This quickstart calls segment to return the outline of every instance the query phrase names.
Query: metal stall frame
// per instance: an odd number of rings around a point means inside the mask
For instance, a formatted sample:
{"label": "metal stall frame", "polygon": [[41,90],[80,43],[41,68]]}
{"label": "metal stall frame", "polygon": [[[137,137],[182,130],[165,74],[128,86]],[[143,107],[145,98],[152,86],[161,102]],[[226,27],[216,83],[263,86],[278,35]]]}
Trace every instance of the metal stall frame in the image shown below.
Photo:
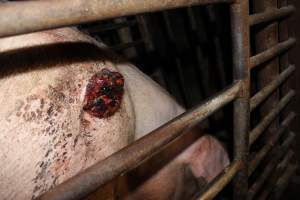
{"label": "metal stall frame", "polygon": [[[80,24],[90,22],[135,14],[162,10],[186,6],[226,3],[230,4],[234,79],[233,84],[193,109],[183,114],[119,151],[44,194],[37,199],[66,200],[83,198],[108,182],[137,166],[158,152],[166,145],[180,136],[184,128],[202,121],[219,109],[233,101],[234,105],[234,160],[222,173],[202,191],[199,200],[212,199],[232,180],[234,180],[234,199],[238,200],[248,198],[248,193],[252,198],[261,187],[268,174],[272,173],[278,164],[285,166],[289,163],[292,153],[280,163],[284,151],[288,153],[295,134],[290,133],[282,145],[277,145],[280,137],[282,137],[289,124],[296,115],[291,112],[280,125],[279,128],[270,141],[250,160],[248,156],[250,147],[283,109],[291,100],[295,92],[291,91],[279,102],[277,107],[270,111],[252,131],[249,130],[250,116],[251,111],[259,105],[279,87],[292,73],[296,68],[291,65],[274,80],[254,96],[250,98],[250,70],[259,65],[269,61],[286,51],[295,43],[295,39],[291,38],[254,56],[250,57],[250,26],[275,21],[287,16],[296,9],[292,6],[286,6],[261,13],[249,15],[249,0],[243,0],[121,0],[117,1],[105,0],[76,0],[72,1],[66,0],[58,1],[42,1],[8,2],[0,5],[0,37],[3,37],[49,29]],[[275,152],[276,158],[265,169],[265,173],[248,190],[248,178],[263,159],[268,155],[270,151]],[[282,175],[277,185],[286,184],[286,177],[290,177],[296,167],[288,167],[288,173]]]}

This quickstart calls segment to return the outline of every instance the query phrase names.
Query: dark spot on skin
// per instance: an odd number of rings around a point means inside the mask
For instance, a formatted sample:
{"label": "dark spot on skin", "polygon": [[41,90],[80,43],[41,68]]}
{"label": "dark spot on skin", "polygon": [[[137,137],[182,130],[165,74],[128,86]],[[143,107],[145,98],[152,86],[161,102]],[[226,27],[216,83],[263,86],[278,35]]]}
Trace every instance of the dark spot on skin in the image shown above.
{"label": "dark spot on skin", "polygon": [[74,140],[74,144],[73,147],[75,148],[76,145],[78,141],[79,137],[80,136],[76,136]]}
{"label": "dark spot on skin", "polygon": [[83,109],[86,112],[93,116],[100,118],[107,118],[111,116],[116,112],[117,112],[120,107],[124,92],[124,79],[121,74],[117,72],[113,72],[108,69],[104,68],[98,73],[92,76],[87,86]]}
{"label": "dark spot on skin", "polygon": [[45,155],[46,158],[50,153],[52,150],[50,148],[50,151],[49,149]]}
{"label": "dark spot on skin", "polygon": [[50,105],[50,106],[47,111],[48,116],[51,116],[53,113],[54,108],[53,105]]}

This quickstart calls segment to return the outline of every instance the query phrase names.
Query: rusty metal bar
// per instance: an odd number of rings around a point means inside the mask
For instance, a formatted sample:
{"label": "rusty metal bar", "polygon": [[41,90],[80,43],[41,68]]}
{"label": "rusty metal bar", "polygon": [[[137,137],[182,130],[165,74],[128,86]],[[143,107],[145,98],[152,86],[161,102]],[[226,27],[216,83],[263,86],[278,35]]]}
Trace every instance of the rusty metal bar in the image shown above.
{"label": "rusty metal bar", "polygon": [[250,58],[250,68],[253,68],[264,63],[277,56],[281,54],[289,49],[296,43],[296,39],[295,38],[291,38],[283,42],[279,43],[275,46],[261,53]]}
{"label": "rusty metal bar", "polygon": [[279,9],[268,10],[268,11],[261,13],[254,14],[250,16],[249,22],[250,26],[257,25],[257,24],[264,23],[279,19],[285,17],[289,15],[295,11],[295,7],[293,6],[287,6]]}
{"label": "rusty metal bar", "polygon": [[280,200],[283,193],[286,189],[292,176],[295,172],[297,169],[297,165],[290,164],[286,169],[284,173],[278,180],[273,190],[273,195],[272,193],[269,199],[273,200]]}
{"label": "rusty metal bar", "polygon": [[42,1],[30,1],[5,3],[0,5],[0,37],[16,35],[21,34],[66,26],[74,25],[101,20],[137,14],[141,13],[158,11],[186,6],[199,5],[218,3],[230,3],[234,0],[120,0],[116,1],[108,0],[76,0],[72,1],[66,0],[46,0]]}
{"label": "rusty metal bar", "polygon": [[277,182],[278,180],[286,170],[285,166],[278,166],[276,170],[276,172],[274,172],[268,181],[268,182],[265,187],[263,191],[262,191],[257,199],[260,200],[266,200],[269,196],[272,191],[273,191],[274,187],[274,186]]}
{"label": "rusty metal bar", "polygon": [[243,161],[241,169],[238,172],[234,179],[233,188],[234,186],[234,195],[233,199],[238,200],[242,199],[246,199],[248,188],[248,148],[250,113],[250,70],[249,66],[250,50],[249,33],[250,29],[249,24],[249,2],[244,0],[237,0],[232,4],[230,6],[231,29],[233,60],[234,80],[242,80],[242,87],[238,96],[234,103],[234,158],[237,160],[241,160]]}
{"label": "rusty metal bar", "polygon": [[292,120],[295,118],[296,114],[293,112],[291,112],[282,123],[281,123],[279,128],[272,138],[270,138],[270,142],[269,140],[265,146],[257,153],[256,153],[254,158],[251,161],[249,165],[248,175],[250,176],[261,162],[266,156],[275,145],[276,147],[276,145],[278,141],[282,136],[287,129]]}
{"label": "rusty metal bar", "polygon": [[[288,23],[290,23],[286,20],[281,20],[279,23],[279,41],[284,41],[288,39],[289,37],[289,27]],[[289,57],[288,52],[284,52],[286,53],[281,54],[279,58],[279,64],[280,71],[284,71],[289,65]],[[281,86],[280,91],[280,95],[282,96],[288,92],[291,87],[291,79],[290,79],[287,81]],[[278,0],[278,7],[284,7],[288,5],[288,0]],[[288,106],[281,114],[280,116],[281,118],[286,116],[291,108],[291,106]]]}
{"label": "rusty metal bar", "polygon": [[[274,158],[272,158],[261,174],[259,178],[257,180],[250,188],[248,192],[248,198],[249,200],[253,199],[255,195],[259,190],[265,182],[266,180],[271,174],[274,170],[274,169],[278,164],[282,158],[286,153],[289,149],[292,143],[295,138],[295,134],[291,133],[290,134],[288,137],[284,142],[281,147],[277,147],[274,154]],[[289,155],[285,157],[283,161],[284,163],[288,163],[291,159],[293,154],[290,155],[290,152]]]}
{"label": "rusty metal bar", "polygon": [[254,143],[259,136],[263,133],[270,124],[276,117],[280,112],[291,100],[294,96],[296,91],[292,90],[286,95],[285,95],[277,105],[277,106],[272,109],[262,120],[250,133],[249,138],[249,142],[250,146]]}
{"label": "rusty metal bar", "polygon": [[59,185],[40,197],[39,199],[63,200],[80,199],[92,192],[121,174],[133,168],[142,162],[152,157],[156,153],[160,151],[166,145],[174,140],[178,137],[183,134],[182,131],[186,126],[190,126],[204,120],[205,119],[219,109],[235,99],[241,88],[241,82],[235,82],[233,85],[214,96],[195,108],[181,115],[145,136],[128,146],[110,156],[104,160],[97,163],[83,172],[63,183]]}
{"label": "rusty metal bar", "polygon": [[262,90],[257,93],[251,98],[250,107],[250,111],[252,111],[254,109],[262,102],[277,88],[292,74],[295,70],[295,66],[293,65],[291,65],[284,71],[274,80],[268,85],[262,89]]}
{"label": "rusty metal bar", "polygon": [[[271,174],[275,173],[280,170],[282,174],[282,170],[286,168],[291,161],[292,158],[294,154],[291,150],[286,154],[288,155],[284,156],[279,152],[277,153],[281,154],[281,156],[283,160],[276,166],[276,163],[271,161],[269,164],[262,173],[263,174],[259,177],[258,181],[254,183],[252,188],[251,186],[251,190],[249,190],[249,200],[255,199],[255,195],[257,194],[259,190],[261,190],[263,185],[264,185],[267,180],[267,178],[271,176]],[[277,158],[278,157],[274,158],[277,159]],[[273,163],[273,167],[272,165]]]}
{"label": "rusty metal bar", "polygon": [[214,198],[226,185],[230,182],[238,171],[239,170],[241,169],[242,165],[243,164],[241,160],[236,160],[219,175],[209,184],[203,189],[204,192],[199,195],[201,196],[197,199],[200,200],[210,200]]}
{"label": "rusty metal bar", "polygon": [[126,21],[117,23],[105,24],[100,24],[86,29],[84,30],[88,32],[89,33],[93,33],[91,34],[96,33],[103,32],[107,31],[114,30],[126,27],[133,26],[137,24],[137,21],[135,20],[128,20],[130,21]]}

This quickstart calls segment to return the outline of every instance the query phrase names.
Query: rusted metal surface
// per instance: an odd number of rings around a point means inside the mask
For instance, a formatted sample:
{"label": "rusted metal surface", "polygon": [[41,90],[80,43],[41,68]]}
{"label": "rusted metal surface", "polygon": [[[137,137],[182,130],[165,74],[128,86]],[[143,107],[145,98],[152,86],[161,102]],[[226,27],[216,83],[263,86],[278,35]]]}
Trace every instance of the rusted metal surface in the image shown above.
{"label": "rusted metal surface", "polygon": [[[265,26],[255,27],[256,29],[252,32],[255,40],[255,52],[260,53],[265,51],[270,48],[275,46],[278,42],[278,22],[275,21]],[[259,88],[263,88],[267,85],[278,76],[279,72],[279,58],[275,57],[268,62],[261,63],[262,65],[255,74],[257,77],[257,84]],[[271,11],[277,8],[277,0],[253,0],[253,8],[254,12],[258,13],[262,13]],[[266,115],[269,111],[271,109],[276,105],[279,100],[279,91],[277,88],[270,96],[262,105],[259,109],[262,116]],[[277,128],[279,124],[279,117],[276,117],[270,125],[269,129],[267,130],[265,135],[271,135]]]}
{"label": "rusted metal surface", "polygon": [[243,160],[242,167],[238,172],[234,179],[234,200],[246,199],[248,188],[248,147],[250,112],[249,100],[250,94],[250,74],[249,61],[250,53],[249,30],[249,2],[242,0],[238,0],[230,6],[231,25],[232,39],[232,43],[234,79],[242,81],[243,85],[238,97],[234,103],[234,158]]}
{"label": "rusted metal surface", "polygon": [[[288,21],[286,20],[283,20],[279,21],[279,42],[287,40],[289,37],[289,32]],[[286,52],[282,54],[281,54],[279,58],[279,65],[280,71],[282,71],[286,69],[289,65],[289,54],[290,53]],[[281,87],[280,90],[280,94],[281,96],[287,93],[291,87],[292,86],[291,81],[291,79],[290,79],[284,83]],[[285,7],[288,5],[288,1],[286,0],[278,0],[278,7]],[[291,109],[291,105],[289,105],[281,114],[281,118],[286,116]]]}
{"label": "rusted metal surface", "polygon": [[[295,93],[292,89],[284,98],[282,98],[280,102],[275,106],[272,109],[261,121],[250,133],[249,137],[249,141],[250,147],[257,139],[267,128],[276,117],[277,116],[278,116],[280,112],[291,100],[295,95]],[[275,130],[274,132],[276,132]]]}
{"label": "rusted metal surface", "polygon": [[249,165],[249,169],[248,174],[250,176],[261,162],[266,156],[270,151],[271,149],[277,145],[278,141],[282,136],[288,128],[289,125],[296,115],[293,111],[292,113],[291,113],[287,116],[285,120],[281,123],[279,128],[274,135],[267,143],[258,153],[256,153],[254,157],[251,161]]}
{"label": "rusted metal surface", "polygon": [[272,200],[280,200],[283,195],[284,191],[286,190],[290,180],[297,169],[297,165],[293,164],[290,164],[286,169],[282,176],[278,179],[278,180],[269,199]]}
{"label": "rusted metal surface", "polygon": [[241,82],[235,82],[233,85],[219,93],[197,107],[179,116],[173,120],[138,140],[132,144],[117,152],[102,161],[97,163],[83,172],[79,174],[51,190],[39,198],[40,199],[62,200],[81,199],[104,184],[123,173],[133,168],[142,162],[150,158],[166,145],[184,133],[181,132],[186,126],[190,126],[203,120],[212,114],[217,110],[235,99],[241,87]]}
{"label": "rusted metal surface", "polygon": [[274,46],[266,50],[261,53],[250,58],[250,67],[253,68],[262,64],[283,53],[289,49],[296,43],[296,39],[295,38],[291,38]]}
{"label": "rusted metal surface", "polygon": [[[273,189],[279,189],[277,188],[276,187],[276,183],[280,177],[281,177],[283,172],[287,173],[287,168],[282,168],[284,167],[277,169],[275,173],[272,176],[270,180],[264,189],[259,195],[257,198],[257,200],[262,200],[271,199],[269,198],[268,198]],[[294,169],[296,170],[297,167],[293,165]]]}
{"label": "rusted metal surface", "polygon": [[29,1],[21,2],[3,3],[0,7],[0,37],[15,35],[38,31],[48,29],[80,24],[100,20],[124,16],[132,15],[140,13],[151,12],[169,9],[186,6],[199,5],[217,3],[229,3],[233,0],[142,0],[120,0],[116,1],[110,0],[77,0],[73,1],[65,0],[47,0],[43,1]]}
{"label": "rusted metal surface", "polygon": [[254,109],[262,102],[277,88],[285,81],[286,81],[289,76],[295,71],[295,66],[291,65],[284,71],[274,80],[261,90],[257,93],[251,98],[250,107],[251,112]]}
{"label": "rusted metal surface", "polygon": [[286,6],[279,9],[275,9],[261,13],[254,14],[250,16],[249,23],[251,25],[256,25],[262,23],[270,22],[271,21],[280,19],[289,15],[295,11],[295,7],[293,6]]}
{"label": "rusted metal surface", "polygon": [[237,172],[237,171],[241,169],[243,163],[242,160],[236,160],[228,167],[218,176],[209,184],[203,189],[206,192],[201,193],[199,198],[197,199],[200,200],[209,200],[214,199],[215,196],[231,181]]}
{"label": "rusted metal surface", "polygon": [[[258,182],[255,182],[249,191],[249,200],[256,199],[255,195],[257,194],[259,190],[264,189],[262,188],[270,176],[271,177],[273,176],[271,175],[279,171],[282,173],[282,170],[286,169],[291,160],[294,154],[291,150],[286,154],[288,155],[284,156],[282,161],[276,166],[277,165],[273,162],[271,162],[275,160],[272,160],[262,173],[262,174],[257,181]],[[273,166],[271,165],[274,164]],[[277,160],[277,157],[276,158]]]}
{"label": "rusted metal surface", "polygon": [[[260,176],[259,176],[257,180],[250,188],[248,192],[248,198],[249,200],[253,199],[255,195],[259,190],[265,182],[266,180],[271,174],[274,170],[274,169],[278,164],[284,155],[286,154],[290,147],[292,143],[295,138],[295,135],[292,133],[290,133],[289,137],[285,140],[281,147],[277,147],[274,154],[275,154],[273,158],[272,159],[264,169]],[[284,158],[284,162],[287,163],[289,162],[292,157],[292,155],[289,155]]]}

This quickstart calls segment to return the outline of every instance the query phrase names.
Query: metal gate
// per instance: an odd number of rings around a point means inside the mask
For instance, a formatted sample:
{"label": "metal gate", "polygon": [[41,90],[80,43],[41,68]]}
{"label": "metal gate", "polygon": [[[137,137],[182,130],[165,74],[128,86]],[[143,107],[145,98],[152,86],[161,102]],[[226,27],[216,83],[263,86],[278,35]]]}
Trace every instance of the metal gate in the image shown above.
{"label": "metal gate", "polygon": [[[234,102],[234,159],[229,167],[202,191],[199,200],[212,199],[233,179],[234,189],[234,199],[252,199],[272,172],[275,174],[271,180],[274,184],[268,184],[259,199],[266,199],[274,186],[279,188],[279,194],[283,193],[279,186],[284,185],[297,167],[290,163],[293,154],[290,147],[295,137],[294,133],[285,134],[286,129],[295,116],[293,112],[282,115],[281,123],[277,122],[276,130],[259,151],[250,159],[249,155],[251,146],[280,114],[283,109],[291,100],[296,93],[292,90],[288,91],[285,95],[279,95],[278,89],[285,80],[292,74],[295,69],[294,65],[289,65],[287,57],[282,54],[295,44],[295,38],[287,38],[286,28],[284,24],[280,24],[279,43],[276,35],[270,39],[272,44],[265,41],[269,34],[278,31],[278,25],[267,29],[257,35],[257,41],[262,42],[259,53],[251,56],[250,33],[250,28],[258,25],[272,23],[289,15],[296,9],[292,6],[288,5],[285,0],[280,0],[280,7],[273,3],[265,4],[261,1],[265,11],[249,15],[249,0],[121,0],[117,1],[109,0],[77,0],[71,1],[67,0],[53,1],[36,1],[5,3],[0,6],[0,37],[9,36],[65,26],[74,25],[95,21],[147,12],[157,11],[185,6],[202,5],[222,3],[230,4],[231,26],[234,81],[231,85],[193,109],[188,111],[175,119],[150,133],[144,137],[60,185],[40,197],[40,199],[55,199],[59,200],[76,199],[81,199],[110,181],[150,158],[168,144],[180,136],[183,129],[188,126],[202,121],[230,102]],[[261,76],[269,76],[273,79],[253,96],[250,96],[251,70],[264,63],[270,63],[263,66],[268,69]],[[271,95],[273,95],[271,102],[275,107],[264,113],[264,117],[256,127],[250,130],[250,113]],[[263,170],[253,185],[248,186],[248,179],[261,162],[271,151],[274,157]],[[281,74],[271,67],[277,66],[268,62],[281,55],[280,64]],[[272,77],[267,73],[274,73]],[[280,143],[282,137],[286,138]],[[278,96],[283,96],[279,101]]]}

